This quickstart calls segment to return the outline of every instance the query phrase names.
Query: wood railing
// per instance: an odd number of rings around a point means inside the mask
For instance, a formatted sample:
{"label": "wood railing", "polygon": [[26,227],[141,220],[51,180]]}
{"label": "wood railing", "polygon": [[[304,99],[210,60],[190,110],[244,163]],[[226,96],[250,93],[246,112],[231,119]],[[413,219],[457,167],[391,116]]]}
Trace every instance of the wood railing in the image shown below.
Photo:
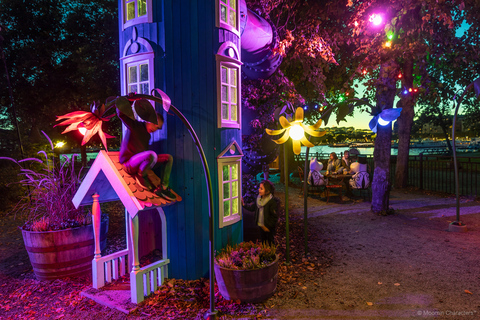
{"label": "wood railing", "polygon": [[111,282],[121,277],[126,274],[129,270],[128,265],[128,248],[123,250],[119,251],[112,254],[95,259],[92,261],[93,277],[93,287],[97,289],[103,287],[107,283]]}

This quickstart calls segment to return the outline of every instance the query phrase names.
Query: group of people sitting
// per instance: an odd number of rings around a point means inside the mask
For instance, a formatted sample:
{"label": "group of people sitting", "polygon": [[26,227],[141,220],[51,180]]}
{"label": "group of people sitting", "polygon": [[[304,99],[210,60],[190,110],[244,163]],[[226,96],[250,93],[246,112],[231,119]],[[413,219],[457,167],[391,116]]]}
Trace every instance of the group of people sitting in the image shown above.
{"label": "group of people sitting", "polygon": [[[369,182],[368,167],[366,156],[362,155],[355,156],[354,159],[350,158],[350,154],[349,150],[345,150],[341,159],[338,158],[335,152],[331,152],[327,165],[326,175],[334,175],[349,174],[353,175],[349,181],[350,186],[353,188],[358,188],[368,186]],[[320,186],[327,184],[325,177],[320,173],[324,165],[315,158],[311,158],[310,165],[310,171],[308,177],[308,183],[312,185]],[[361,182],[360,179],[360,174],[361,176]],[[364,172],[368,174],[363,174]]]}

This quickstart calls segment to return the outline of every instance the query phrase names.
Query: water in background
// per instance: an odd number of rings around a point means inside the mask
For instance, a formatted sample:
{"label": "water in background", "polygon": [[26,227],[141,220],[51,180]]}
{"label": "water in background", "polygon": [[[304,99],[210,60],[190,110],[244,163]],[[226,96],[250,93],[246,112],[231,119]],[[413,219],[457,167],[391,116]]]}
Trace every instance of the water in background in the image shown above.
{"label": "water in background", "polygon": [[[351,149],[348,147],[331,147],[327,145],[323,145],[321,146],[317,146],[310,148],[309,153],[314,155],[316,152],[325,154],[329,154],[334,151],[338,155],[343,154],[343,151]],[[410,148],[409,155],[418,155],[423,152],[430,152],[434,149],[430,148]],[[373,155],[374,147],[365,147],[363,148],[355,148],[363,155]],[[391,152],[392,155],[397,155],[398,149],[392,147]],[[301,148],[301,154],[305,154],[306,150],[306,146]],[[443,148],[437,148],[439,153],[446,150]]]}

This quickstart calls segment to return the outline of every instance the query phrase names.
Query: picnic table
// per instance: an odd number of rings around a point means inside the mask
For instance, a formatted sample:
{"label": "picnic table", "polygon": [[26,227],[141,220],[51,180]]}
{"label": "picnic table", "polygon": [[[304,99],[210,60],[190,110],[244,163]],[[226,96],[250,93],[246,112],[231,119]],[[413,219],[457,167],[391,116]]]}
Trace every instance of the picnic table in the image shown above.
{"label": "picnic table", "polygon": [[329,190],[334,189],[338,189],[338,193],[340,198],[340,202],[342,202],[342,193],[343,185],[345,185],[346,189],[346,195],[350,197],[352,193],[350,187],[349,180],[354,176],[351,174],[340,174],[331,173],[323,175],[329,180],[326,186],[327,204],[329,200]]}

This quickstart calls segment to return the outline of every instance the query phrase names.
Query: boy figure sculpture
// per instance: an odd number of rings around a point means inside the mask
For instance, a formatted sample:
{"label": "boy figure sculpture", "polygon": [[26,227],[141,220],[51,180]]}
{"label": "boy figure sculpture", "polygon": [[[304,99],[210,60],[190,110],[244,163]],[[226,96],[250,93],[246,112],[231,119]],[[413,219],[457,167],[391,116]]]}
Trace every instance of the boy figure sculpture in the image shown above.
{"label": "boy figure sculpture", "polygon": [[[124,139],[121,144],[119,160],[124,167],[127,173],[137,178],[138,182],[144,187],[157,195],[169,200],[175,200],[176,196],[171,191],[169,187],[169,180],[173,163],[173,157],[168,154],[157,154],[149,149],[150,134],[162,128],[164,121],[162,114],[156,112],[157,118],[157,124],[149,122],[144,122],[132,119],[117,109],[117,115],[126,127]],[[165,163],[162,180],[151,170],[159,167]]]}

